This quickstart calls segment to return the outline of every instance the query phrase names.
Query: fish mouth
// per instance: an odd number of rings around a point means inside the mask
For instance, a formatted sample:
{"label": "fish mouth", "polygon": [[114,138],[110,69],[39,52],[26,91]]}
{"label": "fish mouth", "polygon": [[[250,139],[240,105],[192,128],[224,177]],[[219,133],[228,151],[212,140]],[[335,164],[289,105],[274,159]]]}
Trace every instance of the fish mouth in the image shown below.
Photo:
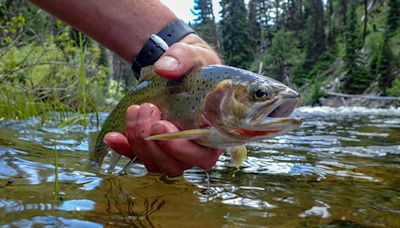
{"label": "fish mouth", "polygon": [[302,124],[302,120],[297,118],[290,117],[290,115],[296,107],[300,102],[300,99],[298,97],[294,98],[286,98],[279,100],[278,99],[271,103],[270,105],[259,110],[255,116],[246,124],[244,124],[235,130],[238,134],[242,136],[255,137],[264,137],[268,136],[270,137],[286,133],[293,130],[297,129]]}
{"label": "fish mouth", "polygon": [[288,117],[293,111],[300,102],[300,99],[298,98],[294,99],[284,99],[277,103],[271,110],[267,115],[266,117],[275,118],[277,118]]}

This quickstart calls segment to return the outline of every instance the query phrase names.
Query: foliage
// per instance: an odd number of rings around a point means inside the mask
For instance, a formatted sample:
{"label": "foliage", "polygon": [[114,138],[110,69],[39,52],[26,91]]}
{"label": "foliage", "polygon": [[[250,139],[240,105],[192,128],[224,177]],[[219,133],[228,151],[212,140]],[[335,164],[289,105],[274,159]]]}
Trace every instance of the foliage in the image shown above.
{"label": "foliage", "polygon": [[310,84],[311,88],[310,89],[310,93],[305,93],[302,97],[303,103],[306,104],[313,104],[318,103],[319,99],[325,95],[322,91],[321,88],[322,83],[319,81],[315,79]]}
{"label": "foliage", "polygon": [[213,12],[213,8],[212,1],[210,0],[194,0],[195,6],[193,7],[195,8],[190,11],[197,17],[195,18],[193,27],[196,31],[205,41],[218,50],[219,48],[219,44],[217,30],[215,22],[215,17]]}
{"label": "foliage", "polygon": [[400,76],[398,77],[393,82],[393,83],[392,87],[387,90],[388,95],[392,96],[396,96],[400,97]]}
{"label": "foliage", "polygon": [[343,81],[342,91],[346,93],[357,94],[361,93],[367,89],[370,85],[373,79],[369,73],[366,69],[360,66],[359,48],[361,43],[358,36],[359,29],[357,21],[356,12],[356,5],[355,1],[350,1],[348,8],[346,29],[344,34],[345,40],[345,50],[346,50],[344,58],[346,72]]}
{"label": "foliage", "polygon": [[[18,12],[25,14],[6,15],[1,18],[0,25],[2,29],[0,33],[0,89],[5,92],[0,95],[0,104],[1,108],[0,117],[13,118],[26,118],[32,115],[47,115],[51,112],[56,111],[68,112],[80,109],[83,100],[88,100],[88,111],[93,111],[98,107],[105,106],[104,98],[108,90],[103,89],[108,83],[107,75],[109,71],[108,66],[100,65],[101,52],[99,46],[94,43],[86,42],[86,51],[88,58],[80,64],[79,46],[71,35],[71,28],[57,20],[45,20],[48,16],[41,11],[35,10],[33,14],[30,3],[23,6]],[[84,81],[80,81],[81,72],[79,66],[83,64],[85,72],[88,76]],[[84,85],[88,85],[83,99],[81,89]],[[35,27],[42,34],[37,34],[30,27]],[[24,19],[31,16],[31,20]],[[5,13],[15,12],[11,10]]]}
{"label": "foliage", "polygon": [[222,17],[220,24],[220,29],[222,37],[222,53],[224,57],[225,64],[234,66],[242,68],[248,68],[253,60],[253,41],[250,36],[249,25],[247,17],[247,12],[244,0],[222,0],[221,3],[222,9],[221,13]]}
{"label": "foliage", "polygon": [[[225,64],[258,71],[262,63],[262,72],[286,83],[297,86],[304,96],[306,103],[317,101],[322,94],[320,88],[331,81],[342,77],[342,91],[348,93],[363,93],[373,82],[378,83],[381,94],[399,96],[400,38],[400,13],[399,0],[377,1],[370,2],[369,11],[365,11],[365,1],[323,0],[284,1],[280,0],[220,0],[222,21],[216,22],[213,13],[212,0],[194,0],[195,6],[192,12],[197,16],[192,25],[201,36],[223,54]],[[110,59],[115,59],[103,48],[83,35],[81,46],[78,32],[24,0],[0,1],[0,91],[0,118],[24,118],[34,115],[40,115],[45,120],[52,112],[56,112],[67,121],[79,121],[82,116],[74,117],[67,113],[74,112],[83,113],[110,108],[107,98],[120,99],[125,91],[119,87],[131,88],[132,82],[131,77],[119,76],[114,69],[118,68]],[[367,20],[362,19],[367,14]]]}
{"label": "foliage", "polygon": [[387,28],[387,32],[390,34],[392,34],[399,28],[400,24],[400,0],[389,0],[388,4],[388,8],[387,23],[386,22]]}
{"label": "foliage", "polygon": [[299,64],[299,61],[304,58],[301,52],[297,47],[297,42],[295,38],[294,32],[279,30],[275,35],[272,41],[272,44],[264,54],[261,59],[263,63],[263,72],[266,72],[274,78],[281,81],[285,80],[285,70]]}

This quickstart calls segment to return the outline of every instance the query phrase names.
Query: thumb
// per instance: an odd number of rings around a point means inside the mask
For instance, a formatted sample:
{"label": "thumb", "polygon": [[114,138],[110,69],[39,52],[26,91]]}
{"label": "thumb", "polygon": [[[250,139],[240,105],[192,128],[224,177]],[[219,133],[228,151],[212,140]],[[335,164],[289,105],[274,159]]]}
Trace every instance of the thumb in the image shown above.
{"label": "thumb", "polygon": [[169,48],[160,58],[159,60],[155,62],[154,67],[155,72],[161,76],[170,79],[175,79],[180,77],[184,75],[192,69],[196,65],[194,60],[192,56],[193,56],[193,51],[191,47],[187,44],[183,43],[176,43]]}

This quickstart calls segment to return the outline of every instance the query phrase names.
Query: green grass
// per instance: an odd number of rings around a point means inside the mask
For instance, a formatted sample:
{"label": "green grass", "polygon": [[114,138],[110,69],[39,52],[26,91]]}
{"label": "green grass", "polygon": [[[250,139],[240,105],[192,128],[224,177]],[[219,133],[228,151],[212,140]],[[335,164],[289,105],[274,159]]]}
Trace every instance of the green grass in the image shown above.
{"label": "green grass", "polygon": [[55,172],[54,189],[55,201],[56,201],[60,198],[59,191],[59,181],[58,172],[59,174],[58,165],[58,153],[55,147],[54,152],[54,162]]}
{"label": "green grass", "polygon": [[86,128],[87,124],[87,115],[86,98],[85,79],[85,68],[84,57],[85,59],[83,43],[82,34],[83,33],[79,32],[79,36],[80,54],[80,70],[79,75],[81,86],[81,93],[82,103],[81,112],[83,112],[83,121],[81,121],[82,125]]}

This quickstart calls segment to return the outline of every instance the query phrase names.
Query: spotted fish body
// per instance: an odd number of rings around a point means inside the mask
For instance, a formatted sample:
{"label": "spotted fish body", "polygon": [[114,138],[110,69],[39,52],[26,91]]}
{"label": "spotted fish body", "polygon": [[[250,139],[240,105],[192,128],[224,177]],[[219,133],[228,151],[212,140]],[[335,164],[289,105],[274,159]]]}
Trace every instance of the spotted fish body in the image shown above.
{"label": "spotted fish body", "polygon": [[[100,167],[109,149],[102,140],[108,132],[125,132],[126,109],[133,104],[151,103],[157,106],[162,114],[162,118],[175,124],[182,130],[210,128],[209,134],[198,136],[195,141],[205,146],[216,148],[221,148],[237,145],[242,145],[257,138],[250,135],[242,138],[240,131],[232,130],[241,125],[246,124],[251,125],[249,115],[260,117],[253,113],[252,109],[258,109],[257,113],[268,112],[265,107],[276,104],[268,101],[253,103],[247,94],[250,87],[261,84],[274,89],[269,99],[275,96],[280,96],[281,92],[290,89],[284,85],[269,78],[262,76],[237,68],[219,65],[212,65],[196,69],[187,75],[175,80],[167,80],[155,74],[152,67],[143,68],[141,75],[141,82],[121,100],[105,121],[101,130],[98,135],[94,148],[90,153],[92,164],[96,167]],[[298,94],[291,90],[294,95],[298,101]],[[259,109],[264,107],[265,111]]]}

